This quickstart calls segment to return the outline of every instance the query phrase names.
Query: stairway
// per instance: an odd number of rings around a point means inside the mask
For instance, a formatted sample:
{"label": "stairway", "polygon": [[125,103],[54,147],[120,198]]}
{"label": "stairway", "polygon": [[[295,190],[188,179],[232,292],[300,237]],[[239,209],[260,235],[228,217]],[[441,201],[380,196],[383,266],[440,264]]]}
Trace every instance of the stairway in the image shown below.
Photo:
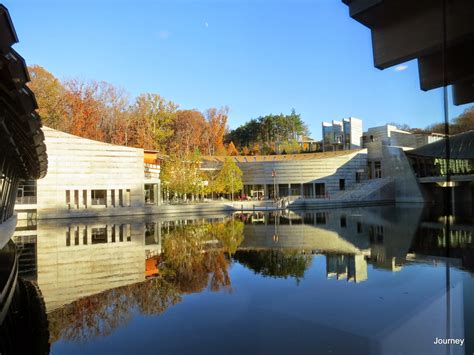
{"label": "stairway", "polygon": [[345,190],[339,192],[332,196],[330,200],[340,200],[361,201],[370,199],[373,195],[377,194],[380,190],[394,181],[390,178],[379,178],[377,179],[366,180],[355,184]]}

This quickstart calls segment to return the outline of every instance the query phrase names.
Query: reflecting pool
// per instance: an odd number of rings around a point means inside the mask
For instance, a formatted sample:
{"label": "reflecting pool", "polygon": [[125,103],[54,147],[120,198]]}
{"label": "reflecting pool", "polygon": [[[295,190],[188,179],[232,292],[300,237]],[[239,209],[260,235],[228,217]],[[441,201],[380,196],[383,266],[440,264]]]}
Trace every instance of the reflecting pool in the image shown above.
{"label": "reflecting pool", "polygon": [[[429,206],[398,205],[344,209],[294,211],[268,213],[167,217],[156,216],[66,220],[43,220],[19,224],[14,240],[22,251],[19,267],[20,278],[36,281],[42,293],[49,322],[49,334],[52,354],[127,354],[140,353],[185,354],[471,354],[474,350],[474,221],[472,209],[456,208],[457,216],[443,216]],[[462,345],[435,345],[436,338],[464,339]]]}

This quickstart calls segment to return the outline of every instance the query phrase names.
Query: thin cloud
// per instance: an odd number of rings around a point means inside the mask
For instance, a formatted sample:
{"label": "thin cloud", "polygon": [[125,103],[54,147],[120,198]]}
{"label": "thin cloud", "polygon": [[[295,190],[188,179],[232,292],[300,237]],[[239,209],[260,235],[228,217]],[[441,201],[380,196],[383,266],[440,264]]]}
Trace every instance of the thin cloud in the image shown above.
{"label": "thin cloud", "polygon": [[206,28],[209,27],[209,23],[207,22],[205,22],[204,25]]}
{"label": "thin cloud", "polygon": [[394,70],[394,71],[398,72],[406,70],[408,67],[408,65],[399,65],[395,67]]}
{"label": "thin cloud", "polygon": [[169,38],[171,34],[169,31],[163,30],[158,33],[158,37],[162,40],[165,40]]}

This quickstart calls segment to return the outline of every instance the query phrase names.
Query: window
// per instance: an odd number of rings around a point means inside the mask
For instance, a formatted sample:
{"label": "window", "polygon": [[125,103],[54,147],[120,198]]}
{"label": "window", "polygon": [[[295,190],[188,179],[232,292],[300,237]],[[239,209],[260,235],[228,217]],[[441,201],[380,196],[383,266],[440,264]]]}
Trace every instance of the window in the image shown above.
{"label": "window", "polygon": [[83,190],[82,193],[83,191],[83,205],[86,209],[87,207],[87,190]]}
{"label": "window", "polygon": [[79,208],[79,190],[74,190],[74,204],[75,208]]}
{"label": "window", "polygon": [[362,226],[361,222],[357,222],[357,232],[358,234],[362,233]]}
{"label": "window", "polygon": [[70,207],[71,201],[70,190],[66,190],[66,204],[69,209],[70,209],[71,205]]}
{"label": "window", "polygon": [[323,183],[316,183],[315,186],[316,194],[316,198],[324,198],[325,196],[325,184]]}
{"label": "window", "polygon": [[87,227],[88,226],[84,227],[83,232],[83,245],[87,245],[88,243],[88,239],[87,241],[88,234]]}
{"label": "window", "polygon": [[71,244],[71,231],[69,227],[68,230],[66,232],[66,246],[70,246]]}
{"label": "window", "polygon": [[107,190],[91,190],[91,205],[100,205],[105,206],[106,204],[106,194]]}
{"label": "window", "polygon": [[382,172],[381,163],[380,161],[376,161],[375,163],[374,161],[374,172],[375,178],[382,178]]}
{"label": "window", "polygon": [[121,188],[118,193],[119,194],[118,199],[119,197],[119,206],[122,207],[124,206],[123,201],[123,191]]}
{"label": "window", "polygon": [[74,231],[74,243],[75,245],[79,245],[79,227],[76,227]]}
{"label": "window", "polygon": [[346,228],[347,225],[346,216],[344,215],[340,217],[340,225],[342,228]]}
{"label": "window", "polygon": [[115,190],[111,190],[111,206],[115,207]]}
{"label": "window", "polygon": [[36,184],[36,180],[25,180],[19,185],[17,195],[16,203],[19,204],[36,204],[37,202],[37,196],[36,191],[37,193]]}
{"label": "window", "polygon": [[91,231],[91,242],[92,244],[96,244],[107,243],[107,227],[100,227],[96,228],[92,228]]}
{"label": "window", "polygon": [[345,190],[345,179],[339,179],[339,190]]}
{"label": "window", "polygon": [[319,213],[316,213],[316,224],[326,224],[326,214],[321,212],[317,212]]}
{"label": "window", "polygon": [[116,226],[114,225],[112,225],[111,232],[111,242],[114,243],[115,243],[116,239],[116,231],[115,233]]}

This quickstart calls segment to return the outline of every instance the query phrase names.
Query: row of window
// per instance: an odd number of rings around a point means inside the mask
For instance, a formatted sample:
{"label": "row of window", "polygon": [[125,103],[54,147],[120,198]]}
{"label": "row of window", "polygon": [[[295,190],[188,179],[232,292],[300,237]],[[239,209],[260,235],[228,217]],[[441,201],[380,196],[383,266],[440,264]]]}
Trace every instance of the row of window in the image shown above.
{"label": "row of window", "polygon": [[[130,206],[130,189],[114,189],[108,190],[104,189],[96,190],[65,190],[65,199],[68,209],[88,208],[90,206],[115,207],[126,207]],[[108,192],[109,194],[109,198],[107,198]]]}
{"label": "row of window", "polygon": [[107,226],[107,225],[95,227],[79,226],[70,226],[66,232],[66,246],[77,245],[99,244],[108,243],[110,234],[110,243],[122,242],[126,241],[131,243],[131,228],[130,224],[121,224],[119,225],[115,225]]}

